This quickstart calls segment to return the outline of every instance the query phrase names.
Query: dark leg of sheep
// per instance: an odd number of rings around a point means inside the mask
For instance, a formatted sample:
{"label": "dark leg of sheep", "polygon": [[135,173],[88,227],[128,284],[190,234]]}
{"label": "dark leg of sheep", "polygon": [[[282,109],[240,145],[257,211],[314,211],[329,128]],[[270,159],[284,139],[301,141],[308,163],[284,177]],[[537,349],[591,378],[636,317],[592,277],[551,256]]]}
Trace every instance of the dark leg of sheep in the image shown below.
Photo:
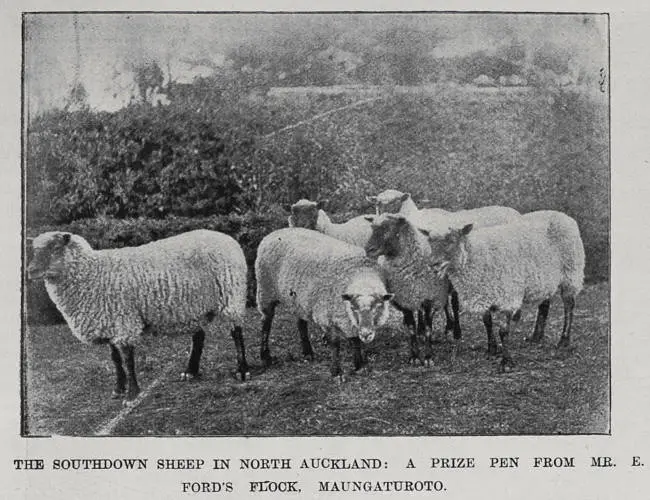
{"label": "dark leg of sheep", "polygon": [[487,350],[488,356],[496,356],[497,352],[497,344],[496,339],[493,333],[492,313],[488,309],[483,315],[483,322],[486,329],[488,341],[488,348]]}
{"label": "dark leg of sheep", "polygon": [[421,318],[422,314],[419,314],[419,318],[423,319],[422,325],[418,325],[419,333],[424,335],[425,342],[424,353],[424,358],[423,362],[424,366],[432,366],[433,350],[433,333],[432,328],[433,305],[431,301],[427,301],[423,304],[424,318]]}
{"label": "dark leg of sheep", "polygon": [[192,335],[192,346],[187,368],[182,378],[194,378],[198,377],[199,371],[199,365],[204,345],[205,333],[203,329],[199,329]]}
{"label": "dark leg of sheep", "polygon": [[575,298],[572,296],[566,296],[562,296],[564,307],[564,323],[562,332],[558,347],[565,348],[570,346],[570,333],[572,325],[573,319],[573,313],[575,306]]}
{"label": "dark leg of sheep", "polygon": [[277,302],[269,304],[265,309],[262,310],[263,318],[261,333],[261,346],[260,357],[265,366],[270,366],[272,363],[272,359],[269,348],[269,335],[274,316],[276,305],[277,307]]}
{"label": "dark leg of sheep", "polygon": [[352,337],[348,339],[353,353],[353,362],[355,371],[357,371],[364,367],[367,363],[367,358],[362,354],[361,345],[361,340],[357,337]]}
{"label": "dark leg of sheep", "polygon": [[538,311],[535,325],[533,335],[528,339],[532,342],[539,342],[543,339],[545,326],[550,306],[550,299],[549,299],[542,302],[538,307]]}
{"label": "dark leg of sheep", "polygon": [[418,339],[417,333],[418,333],[416,322],[416,318],[412,310],[405,310],[404,315],[404,321],[407,326],[409,330],[409,336],[410,354],[409,363],[415,363],[420,360],[419,344]]}
{"label": "dark leg of sheep", "polygon": [[503,372],[511,371],[514,365],[509,350],[509,337],[510,331],[514,329],[514,326],[520,317],[520,313],[518,311],[514,316],[508,311],[505,315],[505,325],[500,327],[499,331],[502,347],[502,358],[500,366],[500,371]]}
{"label": "dark leg of sheep", "polygon": [[245,381],[249,373],[249,368],[246,360],[245,353],[245,348],[241,326],[237,325],[232,329],[231,334],[234,341],[237,352],[238,366],[238,370],[241,380],[241,381]]}
{"label": "dark leg of sheep", "polygon": [[126,399],[130,401],[136,398],[140,391],[136,377],[134,355],[134,348],[130,345],[124,345],[119,347],[121,356],[123,358],[126,369],[127,382]]}
{"label": "dark leg of sheep", "polygon": [[308,332],[308,321],[299,318],[297,324],[301,342],[303,356],[310,361],[314,361],[314,354],[310,340]]}
{"label": "dark leg of sheep", "polygon": [[462,333],[460,325],[459,314],[459,300],[457,292],[451,287],[451,301],[453,317],[453,335],[454,339],[458,340],[462,338]]}
{"label": "dark leg of sheep", "polygon": [[122,362],[122,358],[118,349],[113,344],[109,344],[111,351],[111,358],[114,364],[116,373],[116,381],[114,389],[112,393],[112,398],[115,399],[121,398],[124,396],[126,389],[126,374],[124,370]]}
{"label": "dark leg of sheep", "polygon": [[331,359],[331,364],[330,369],[332,377],[342,377],[342,372],[340,362],[340,352],[341,342],[340,338],[337,334],[332,332],[328,337],[328,341],[330,349]]}

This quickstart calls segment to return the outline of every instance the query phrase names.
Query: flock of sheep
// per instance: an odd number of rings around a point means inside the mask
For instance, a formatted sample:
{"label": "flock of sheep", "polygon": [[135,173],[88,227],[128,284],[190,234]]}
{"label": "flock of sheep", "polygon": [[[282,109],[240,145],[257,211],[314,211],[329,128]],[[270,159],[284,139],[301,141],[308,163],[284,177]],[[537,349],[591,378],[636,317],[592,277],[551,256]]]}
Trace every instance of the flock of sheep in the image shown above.
{"label": "flock of sheep", "polygon": [[[489,355],[497,355],[497,343],[493,330],[494,317],[501,319],[498,331],[502,347],[501,370],[510,370],[513,364],[508,344],[509,334],[520,317],[523,303],[538,305],[537,319],[530,341],[540,341],[543,335],[551,297],[559,290],[564,306],[564,322],[559,347],[569,346],[575,298],[583,287],[585,256],[577,222],[559,211],[540,211],[522,215],[512,208],[495,206],[451,212],[440,209],[418,209],[408,193],[389,190],[368,199],[375,204],[377,214],[358,216],[342,224],[334,224],[316,202],[301,200],[290,207],[289,227],[269,233],[259,245],[255,265],[257,284],[257,306],[262,315],[260,358],[268,367],[272,362],[268,338],[278,304],[296,316],[304,357],[314,358],[308,330],[309,321],[320,328],[331,350],[331,374],[343,381],[340,359],[341,342],[346,338],[352,350],[355,371],[368,364],[361,344],[373,341],[378,328],[387,322],[391,306],[400,310],[409,333],[410,361],[430,365],[433,353],[433,313],[444,311],[446,318],[444,329],[460,340],[459,308],[481,314],[487,333]],[[87,343],[109,343],[117,377],[112,397],[134,400],[139,392],[134,360],[134,346],[144,332],[189,327],[193,333],[191,353],[183,378],[197,377],[206,332],[213,330],[218,320],[228,322],[238,355],[237,372],[243,381],[249,376],[242,331],[246,302],[247,268],[242,248],[232,237],[215,231],[197,230],[136,247],[96,251],[80,236],[64,232],[46,232],[33,239],[34,256],[27,270],[31,279],[43,278],[48,293],[76,337]]]}

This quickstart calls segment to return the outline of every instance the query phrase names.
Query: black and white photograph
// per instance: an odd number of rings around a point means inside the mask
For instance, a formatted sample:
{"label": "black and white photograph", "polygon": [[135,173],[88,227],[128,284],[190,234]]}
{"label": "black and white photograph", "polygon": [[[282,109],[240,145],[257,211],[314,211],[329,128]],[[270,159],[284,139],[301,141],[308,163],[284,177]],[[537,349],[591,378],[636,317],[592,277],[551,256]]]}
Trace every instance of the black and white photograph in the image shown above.
{"label": "black and white photograph", "polygon": [[316,12],[121,12],[23,13],[23,256],[20,435],[24,437],[63,436],[490,436],[611,435],[610,112],[609,17],[606,13]]}

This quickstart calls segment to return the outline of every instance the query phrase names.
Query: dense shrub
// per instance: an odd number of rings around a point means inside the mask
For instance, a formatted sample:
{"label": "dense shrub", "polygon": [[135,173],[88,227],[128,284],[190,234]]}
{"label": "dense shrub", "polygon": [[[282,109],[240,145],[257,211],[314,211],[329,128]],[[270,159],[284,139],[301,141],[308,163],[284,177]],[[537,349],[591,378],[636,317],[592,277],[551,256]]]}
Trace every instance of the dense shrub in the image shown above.
{"label": "dense shrub", "polygon": [[[242,247],[249,267],[248,296],[248,305],[255,305],[255,282],[253,268],[257,247],[264,236],[276,229],[286,226],[288,214],[277,207],[263,215],[257,215],[252,213],[192,218],[171,217],[167,219],[150,219],[146,218],[121,220],[106,218],[87,219],[75,221],[69,224],[57,226],[44,226],[28,230],[27,237],[33,237],[45,231],[54,230],[69,231],[82,236],[96,249],[117,248],[140,245],[153,241],[196,229],[207,229],[219,231],[228,234],[236,239]],[[27,320],[31,323],[49,323],[63,320],[47,295],[42,281],[27,282],[25,287]],[[29,244],[26,249],[26,260],[30,259]]]}

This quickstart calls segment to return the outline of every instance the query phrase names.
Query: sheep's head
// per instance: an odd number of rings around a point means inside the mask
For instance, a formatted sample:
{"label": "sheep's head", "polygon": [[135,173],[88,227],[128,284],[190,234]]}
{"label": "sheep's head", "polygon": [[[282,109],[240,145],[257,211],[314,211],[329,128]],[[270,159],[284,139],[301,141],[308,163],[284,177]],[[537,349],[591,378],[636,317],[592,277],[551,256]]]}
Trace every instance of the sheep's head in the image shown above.
{"label": "sheep's head", "polygon": [[367,196],[366,199],[374,204],[376,209],[376,214],[379,215],[383,213],[399,213],[403,203],[410,198],[410,193],[404,193],[400,191],[392,189],[388,189],[375,196]]}
{"label": "sheep's head", "polygon": [[371,258],[375,259],[383,255],[390,258],[400,256],[403,242],[401,236],[409,224],[406,218],[400,215],[388,214],[383,214],[373,217],[372,215],[365,218],[371,222],[372,234],[365,247],[366,254]]}
{"label": "sheep's head", "polygon": [[316,227],[318,217],[318,213],[320,209],[320,203],[310,201],[302,198],[301,200],[292,205],[291,208],[290,226],[295,227],[300,227],[314,230]]}
{"label": "sheep's head", "polygon": [[382,326],[387,320],[389,313],[388,305],[394,294],[358,294],[346,293],[341,295],[346,307],[346,311],[351,322],[358,330],[361,341],[365,343],[371,342],[375,337],[377,327]]}
{"label": "sheep's head", "polygon": [[57,231],[44,233],[35,238],[32,243],[33,256],[27,270],[30,279],[39,279],[44,278],[54,281],[61,276],[65,268],[66,263],[69,259],[71,248],[81,245],[89,247],[87,243],[80,237],[70,233]]}
{"label": "sheep's head", "polygon": [[461,228],[450,228],[447,232],[443,233],[433,232],[422,229],[419,230],[428,237],[432,252],[432,258],[436,266],[441,277],[448,273],[450,264],[459,265],[463,266],[466,258],[466,251],[465,244],[467,236],[473,229],[473,224],[468,224]]}

